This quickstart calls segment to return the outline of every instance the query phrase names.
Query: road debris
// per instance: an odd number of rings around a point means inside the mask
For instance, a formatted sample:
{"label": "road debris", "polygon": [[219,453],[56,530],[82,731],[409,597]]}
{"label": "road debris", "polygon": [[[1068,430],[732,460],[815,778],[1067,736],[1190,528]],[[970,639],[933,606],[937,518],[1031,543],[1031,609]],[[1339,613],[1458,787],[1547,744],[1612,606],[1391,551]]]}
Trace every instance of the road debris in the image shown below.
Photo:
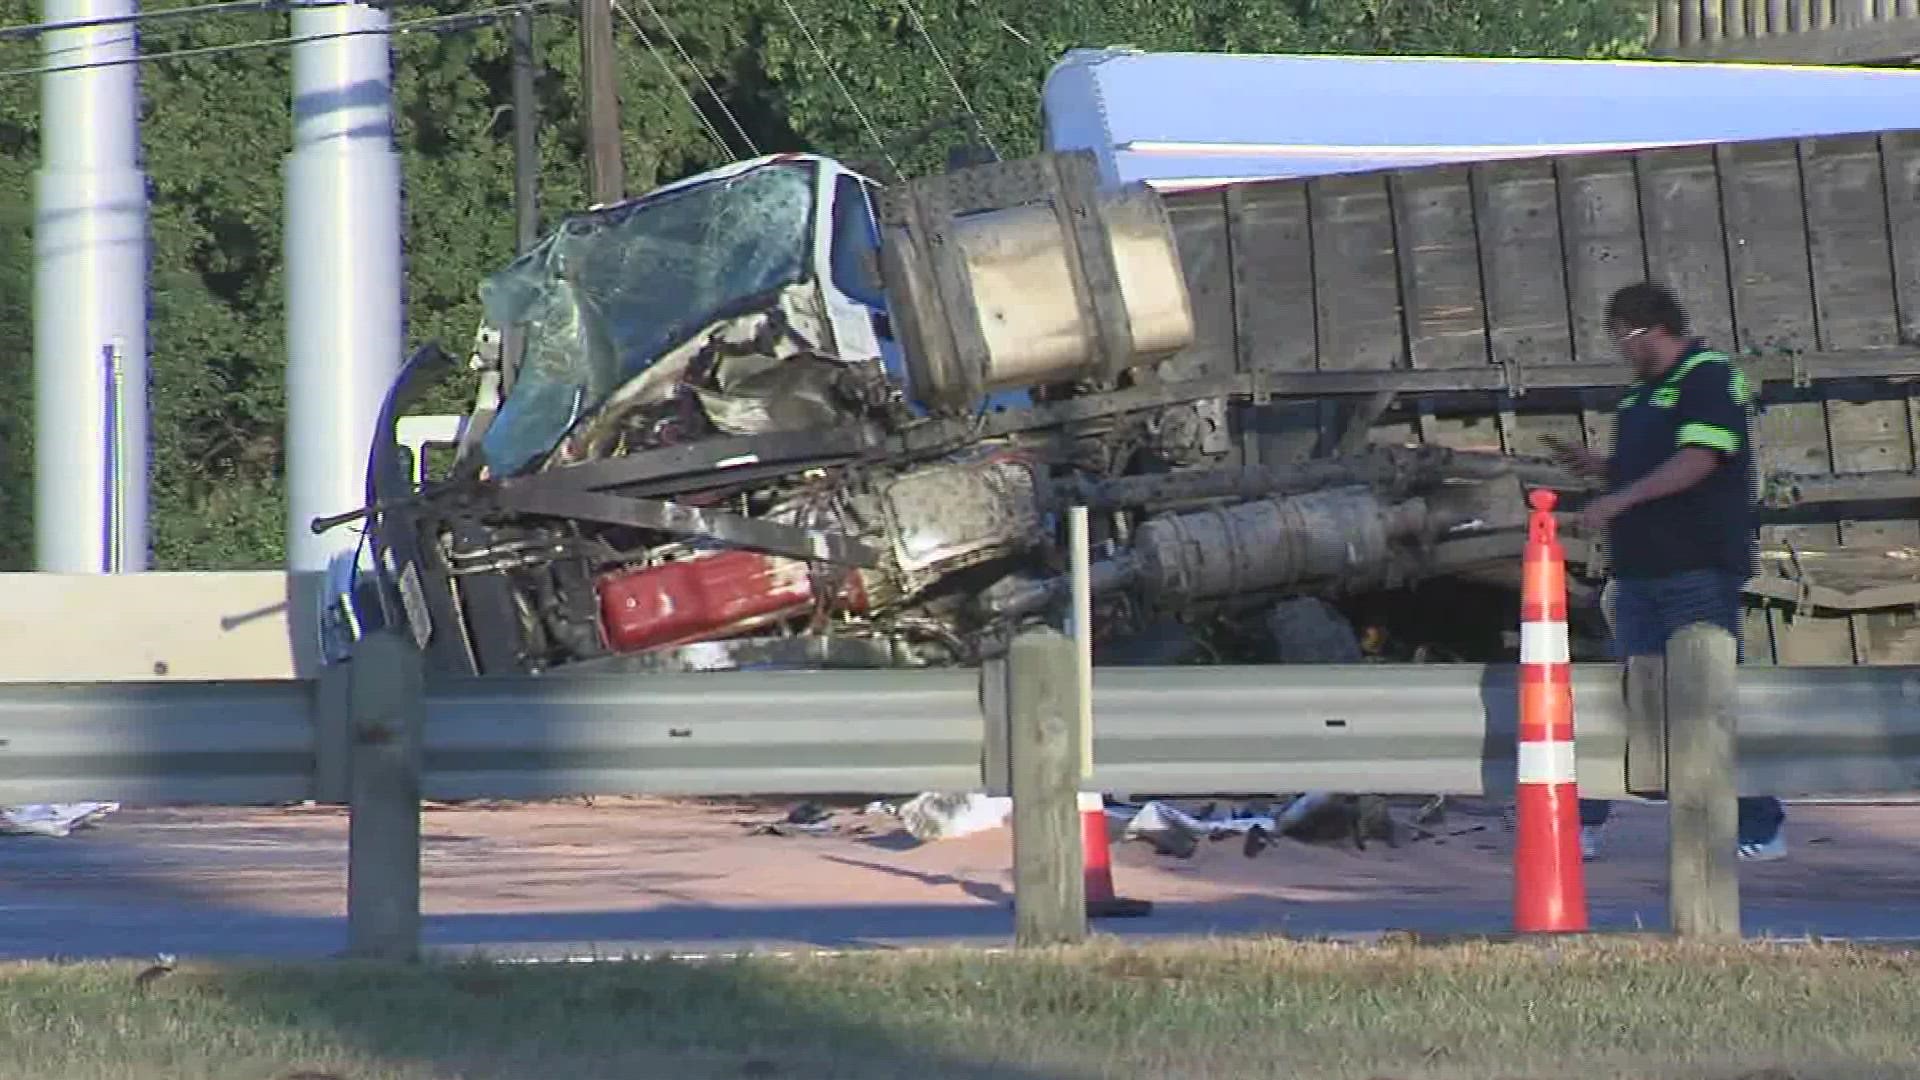
{"label": "road debris", "polygon": [[996,829],[1006,824],[1012,812],[1012,798],[974,793],[935,793],[929,792],[915,797],[900,807],[898,814],[903,826],[910,835],[922,842],[956,838]]}
{"label": "road debris", "polygon": [[804,802],[795,806],[778,822],[752,824],[751,835],[775,835],[779,836],[812,835],[816,836],[833,834],[840,831],[834,820],[834,813],[812,802]]}
{"label": "road debris", "polygon": [[1277,800],[1284,808],[1274,814],[1271,803],[1258,801],[1227,809],[1211,802],[1193,813],[1167,801],[1149,801],[1127,816],[1123,834],[1126,840],[1148,843],[1158,854],[1184,859],[1193,857],[1200,840],[1218,841],[1237,836],[1244,838],[1243,854],[1250,858],[1260,854],[1282,837],[1311,845],[1350,844],[1357,850],[1366,850],[1370,842],[1379,841],[1391,848],[1424,841],[1444,844],[1448,838],[1486,830],[1484,824],[1443,831],[1447,810],[1445,797],[1433,796],[1403,817],[1396,815],[1386,797],[1315,791]]}
{"label": "road debris", "polygon": [[58,838],[67,836],[77,829],[88,827],[107,815],[121,809],[118,802],[82,802],[57,804],[29,804],[0,808],[0,835],[32,835]]}

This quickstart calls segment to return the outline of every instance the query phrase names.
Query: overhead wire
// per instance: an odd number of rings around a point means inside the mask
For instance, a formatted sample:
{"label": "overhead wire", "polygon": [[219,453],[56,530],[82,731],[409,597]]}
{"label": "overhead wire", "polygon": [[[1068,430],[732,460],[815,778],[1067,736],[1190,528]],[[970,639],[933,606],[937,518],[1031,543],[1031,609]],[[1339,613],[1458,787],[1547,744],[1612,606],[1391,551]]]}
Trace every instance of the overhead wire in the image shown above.
{"label": "overhead wire", "polygon": [[898,163],[870,120],[860,107],[844,81],[825,54],[811,30],[795,8],[791,0],[782,0],[783,5],[838,88],[864,129],[866,134],[894,172],[896,179],[905,180],[905,175]]}
{"label": "overhead wire", "polygon": [[1024,34],[1017,29],[1003,17],[996,17],[999,24],[1007,33],[1027,47],[1038,50],[1041,48]]}
{"label": "overhead wire", "polygon": [[705,132],[720,149],[723,155],[731,160],[736,159],[732,148],[706,115],[670,64],[638,21],[618,0],[609,0],[611,8],[625,20],[659,64],[668,79],[679,91]]}
{"label": "overhead wire", "polygon": [[932,53],[936,63],[944,74],[961,105],[971,120],[977,132],[995,159],[1001,161],[1001,156],[979,113],[974,107],[932,36],[914,0],[900,0],[901,5],[905,8],[919,35]]}
{"label": "overhead wire", "polygon": [[222,1],[161,10],[141,10],[124,14],[0,27],[0,41],[39,37],[45,34],[179,19],[243,13],[270,13],[294,9],[321,9],[355,5],[359,0],[222,0]]}
{"label": "overhead wire", "polygon": [[318,34],[293,35],[171,50],[76,63],[39,65],[34,67],[0,70],[0,79],[39,76],[57,73],[212,56],[271,48],[283,48],[312,42],[362,36],[400,36],[419,31],[456,32],[490,24],[519,11],[568,4],[571,0],[517,0],[513,3],[464,12],[427,16],[393,22],[384,27],[357,28]]}
{"label": "overhead wire", "polygon": [[753,156],[759,156],[759,150],[734,113],[699,66],[695,65],[687,51],[682,45],[678,36],[652,0],[642,0],[681,59],[700,81],[704,88],[748,148]]}

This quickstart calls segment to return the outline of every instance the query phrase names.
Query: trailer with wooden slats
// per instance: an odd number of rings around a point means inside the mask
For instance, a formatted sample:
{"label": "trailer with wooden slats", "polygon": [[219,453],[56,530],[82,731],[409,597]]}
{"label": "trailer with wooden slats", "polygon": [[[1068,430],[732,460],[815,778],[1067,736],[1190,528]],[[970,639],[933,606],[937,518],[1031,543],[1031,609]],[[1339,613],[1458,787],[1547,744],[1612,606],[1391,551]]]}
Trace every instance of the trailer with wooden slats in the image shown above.
{"label": "trailer with wooden slats", "polygon": [[1160,380],[1189,388],[1217,388],[1233,452],[1248,462],[1308,457],[1350,437],[1544,454],[1543,434],[1605,446],[1613,402],[1629,376],[1603,330],[1604,305],[1616,287],[1650,277],[1676,287],[1702,336],[1733,353],[1763,391],[1758,433],[1761,472],[1795,478],[1762,532],[1764,574],[1752,585],[1747,633],[1750,660],[1783,664],[1920,663],[1920,409],[1913,379],[1920,376],[1920,130],[1431,166],[1250,183],[1166,194],[1198,320],[1195,344],[1161,369]]}
{"label": "trailer with wooden slats", "polygon": [[1920,56],[1920,0],[1659,0],[1652,4],[1649,47],[1656,56],[1681,59],[1777,61],[1810,64],[1872,64],[1904,62]]}

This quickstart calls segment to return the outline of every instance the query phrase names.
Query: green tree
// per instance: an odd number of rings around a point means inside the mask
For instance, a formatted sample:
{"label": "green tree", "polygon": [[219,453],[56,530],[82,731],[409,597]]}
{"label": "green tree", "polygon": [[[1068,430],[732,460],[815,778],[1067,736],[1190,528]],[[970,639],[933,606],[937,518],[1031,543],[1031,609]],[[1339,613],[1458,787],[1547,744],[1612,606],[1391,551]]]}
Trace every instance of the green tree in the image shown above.
{"label": "green tree", "polygon": [[[0,573],[30,569],[33,547],[31,430],[33,410],[33,365],[30,333],[23,337],[19,331],[30,327],[31,288],[31,260],[18,257],[18,252],[30,250],[29,224],[22,206],[0,203]],[[30,184],[31,176],[22,177],[16,160],[0,155],[0,190],[20,190],[19,183]],[[5,120],[0,118],[0,145],[4,145],[7,130]]]}
{"label": "green tree", "polygon": [[[1040,88],[1048,71],[1067,48],[1127,44],[1151,51],[1608,57],[1635,54],[1644,40],[1648,6],[1643,0],[1188,0],[1184,3],[1136,0],[1050,5],[994,0],[887,0],[865,5],[834,0],[750,0],[758,4],[765,65],[778,111],[814,146],[850,158],[879,157],[878,143],[942,120],[966,116],[962,93],[1004,157],[1037,152]],[[928,141],[895,154],[906,173],[940,169],[949,138]]]}
{"label": "green tree", "polygon": [[[151,390],[154,565],[158,568],[273,567],[283,554],[284,291],[282,162],[290,144],[290,53],[270,47],[142,64],[143,136],[151,193]],[[505,29],[491,26],[442,34],[411,32],[394,37],[396,130],[406,177],[409,338],[465,345],[479,319],[476,288],[481,277],[512,255],[510,84]],[[39,80],[15,76],[0,83],[0,249],[0,326],[9,345],[0,354],[0,526],[12,568],[27,568],[31,551],[31,192],[38,151]],[[641,68],[631,55],[624,73],[632,183],[641,188],[720,160],[676,92],[668,99],[664,77]],[[540,23],[543,191],[550,206],[577,206],[582,188],[575,32],[571,19],[547,16]],[[290,29],[285,15],[245,15],[152,24],[141,35],[145,53],[207,48],[285,37]],[[30,68],[42,62],[36,43],[0,44],[0,68]],[[0,0],[0,25],[36,22],[37,3]],[[453,0],[397,9],[400,21],[471,7]],[[725,47],[695,53],[733,62]],[[453,406],[458,386],[441,397]]]}

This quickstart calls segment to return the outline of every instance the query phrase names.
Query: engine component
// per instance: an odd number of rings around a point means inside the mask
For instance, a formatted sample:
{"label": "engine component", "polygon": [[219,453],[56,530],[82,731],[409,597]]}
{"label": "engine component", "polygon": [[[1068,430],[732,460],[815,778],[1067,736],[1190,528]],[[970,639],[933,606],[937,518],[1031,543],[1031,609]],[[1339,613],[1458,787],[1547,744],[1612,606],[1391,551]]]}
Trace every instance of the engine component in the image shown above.
{"label": "engine component", "polygon": [[952,663],[955,659],[898,636],[834,634],[830,635],[801,634],[787,637],[742,637],[661,648],[643,653],[616,654],[580,662],[569,669],[581,674],[635,675],[781,669],[880,669],[921,667],[936,663]]}
{"label": "engine component", "polygon": [[[1069,595],[1070,582],[1067,576],[1040,578],[1012,574],[984,590],[976,597],[975,605],[980,614],[989,619],[1020,619],[1046,610],[1060,603]],[[1128,588],[1134,582],[1134,565],[1131,559],[1096,560],[1089,568],[1092,590],[1097,595]]]}
{"label": "engine component", "polygon": [[890,559],[901,595],[910,597],[945,576],[963,568],[1028,549],[1041,541],[1038,485],[1032,467],[1018,459],[992,458],[982,461],[933,466],[902,475],[889,483],[881,493],[880,502]]}
{"label": "engine component", "polygon": [[[817,592],[809,564],[741,550],[733,550],[602,576],[598,584],[603,627],[613,650],[628,653],[740,633],[804,613],[815,603]],[[864,612],[868,597],[858,574],[848,574],[837,601],[841,611]]]}
{"label": "engine component", "polygon": [[1134,578],[1150,596],[1185,599],[1217,598],[1308,581],[1376,576],[1391,562],[1390,544],[1423,533],[1428,518],[1424,499],[1389,505],[1365,487],[1350,487],[1155,518],[1141,525],[1135,537]]}
{"label": "engine component", "polygon": [[1159,198],[1143,184],[1101,192],[1092,154],[1072,151],[1030,161],[989,164],[921,180],[881,195],[882,271],[916,397],[933,409],[956,413],[974,407],[985,391],[1116,376],[1129,367],[1170,357],[1194,339],[1194,318],[1169,216]]}
{"label": "engine component", "polygon": [[[1056,505],[1079,503],[1094,509],[1134,506],[1168,506],[1219,499],[1250,499],[1298,494],[1333,487],[1365,484],[1396,498],[1438,485],[1449,478],[1478,481],[1520,477],[1529,485],[1561,487],[1553,465],[1537,466],[1506,456],[1468,452],[1429,444],[1417,447],[1374,445],[1359,453],[1293,463],[1275,462],[1251,468],[1218,468],[1093,479],[1080,474],[1055,482],[1052,493]],[[1524,494],[1516,504],[1524,508]]]}

